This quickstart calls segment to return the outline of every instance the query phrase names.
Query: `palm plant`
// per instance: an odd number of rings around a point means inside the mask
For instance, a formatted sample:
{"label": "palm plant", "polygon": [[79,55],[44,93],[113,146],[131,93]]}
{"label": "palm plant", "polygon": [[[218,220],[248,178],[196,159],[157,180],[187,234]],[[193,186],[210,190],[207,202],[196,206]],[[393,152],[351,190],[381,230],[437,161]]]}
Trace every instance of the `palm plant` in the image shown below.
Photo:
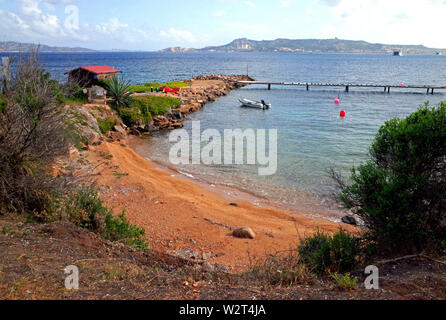
{"label": "palm plant", "polygon": [[106,80],[101,82],[101,86],[107,91],[107,95],[112,99],[112,106],[116,108],[127,107],[131,106],[132,100],[129,94],[131,82],[119,77],[115,77],[110,80]]}

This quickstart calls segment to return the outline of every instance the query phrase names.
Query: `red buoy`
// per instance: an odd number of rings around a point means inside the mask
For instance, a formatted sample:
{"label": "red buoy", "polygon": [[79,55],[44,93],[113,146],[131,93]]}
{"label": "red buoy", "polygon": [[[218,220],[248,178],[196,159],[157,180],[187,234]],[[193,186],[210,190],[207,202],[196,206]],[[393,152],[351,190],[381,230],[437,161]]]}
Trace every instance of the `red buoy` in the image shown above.
{"label": "red buoy", "polygon": [[340,103],[340,99],[336,98],[334,101],[335,104],[339,104]]}
{"label": "red buoy", "polygon": [[343,110],[341,110],[340,115],[340,117],[344,118],[346,116],[346,112]]}

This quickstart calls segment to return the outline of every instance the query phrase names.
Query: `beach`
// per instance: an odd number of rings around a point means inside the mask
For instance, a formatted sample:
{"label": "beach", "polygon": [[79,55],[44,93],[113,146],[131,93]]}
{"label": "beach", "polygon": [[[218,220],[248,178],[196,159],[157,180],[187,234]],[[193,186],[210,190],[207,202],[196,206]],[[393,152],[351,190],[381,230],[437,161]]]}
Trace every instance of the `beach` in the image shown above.
{"label": "beach", "polygon": [[[301,239],[317,231],[332,233],[344,229],[350,232],[359,232],[356,228],[348,225],[309,218],[303,215],[297,215],[274,209],[258,207],[248,202],[232,203],[214,191],[210,191],[189,181],[173,176],[168,172],[160,170],[125,144],[118,142],[105,142],[96,147],[92,146],[87,159],[94,165],[99,165],[94,172],[101,197],[107,205],[113,207],[116,215],[125,209],[127,219],[146,230],[152,250],[180,255],[190,252],[199,253],[195,260],[211,264],[222,264],[230,270],[238,270],[245,269],[257,259],[265,255],[294,249]],[[257,234],[255,239],[239,239],[232,236],[230,229],[247,226]]]}

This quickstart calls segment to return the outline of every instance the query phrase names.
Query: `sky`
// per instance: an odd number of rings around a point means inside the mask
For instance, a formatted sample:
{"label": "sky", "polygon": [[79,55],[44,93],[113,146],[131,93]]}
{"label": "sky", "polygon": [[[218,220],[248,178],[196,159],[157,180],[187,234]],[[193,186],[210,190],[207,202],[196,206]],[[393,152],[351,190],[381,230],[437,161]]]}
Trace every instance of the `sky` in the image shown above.
{"label": "sky", "polygon": [[174,46],[199,48],[211,45],[223,45],[237,38],[247,38],[255,40],[272,40],[278,38],[301,39],[314,38],[321,39],[336,38],[354,40],[363,40],[375,43],[396,44],[420,44],[436,48],[446,48],[446,39],[443,22],[446,16],[446,0],[191,0],[185,1],[131,0],[0,0],[0,41],[14,41],[38,43],[55,46],[77,46],[100,50],[124,49],[129,50],[157,50]]}

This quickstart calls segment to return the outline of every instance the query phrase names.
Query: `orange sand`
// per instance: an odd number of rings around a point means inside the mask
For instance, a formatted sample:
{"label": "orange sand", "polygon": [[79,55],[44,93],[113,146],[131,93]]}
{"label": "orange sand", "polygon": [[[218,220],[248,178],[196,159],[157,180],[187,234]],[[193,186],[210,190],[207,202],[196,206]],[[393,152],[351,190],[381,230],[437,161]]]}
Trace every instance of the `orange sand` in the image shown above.
{"label": "orange sand", "polygon": [[[342,229],[353,232],[358,230],[348,225],[313,219],[272,209],[258,207],[246,202],[239,202],[237,207],[233,206],[219,195],[189,181],[174,177],[169,173],[158,169],[130,148],[117,142],[111,143],[105,142],[97,147],[92,147],[89,156],[90,163],[100,166],[95,170],[98,186],[101,186],[101,198],[118,213],[125,209],[127,218],[146,230],[152,249],[163,252],[185,248],[197,249],[200,253],[212,253],[214,257],[207,262],[224,264],[235,270],[246,267],[254,258],[279,251],[285,251],[295,247],[300,238],[311,234],[318,230],[329,232],[335,232]],[[254,240],[238,239],[233,237],[230,231],[221,225],[229,226],[235,228],[245,226],[251,227],[257,235]],[[112,158],[107,160],[104,154],[112,154]],[[204,219],[208,219],[217,224],[212,224]]]}

